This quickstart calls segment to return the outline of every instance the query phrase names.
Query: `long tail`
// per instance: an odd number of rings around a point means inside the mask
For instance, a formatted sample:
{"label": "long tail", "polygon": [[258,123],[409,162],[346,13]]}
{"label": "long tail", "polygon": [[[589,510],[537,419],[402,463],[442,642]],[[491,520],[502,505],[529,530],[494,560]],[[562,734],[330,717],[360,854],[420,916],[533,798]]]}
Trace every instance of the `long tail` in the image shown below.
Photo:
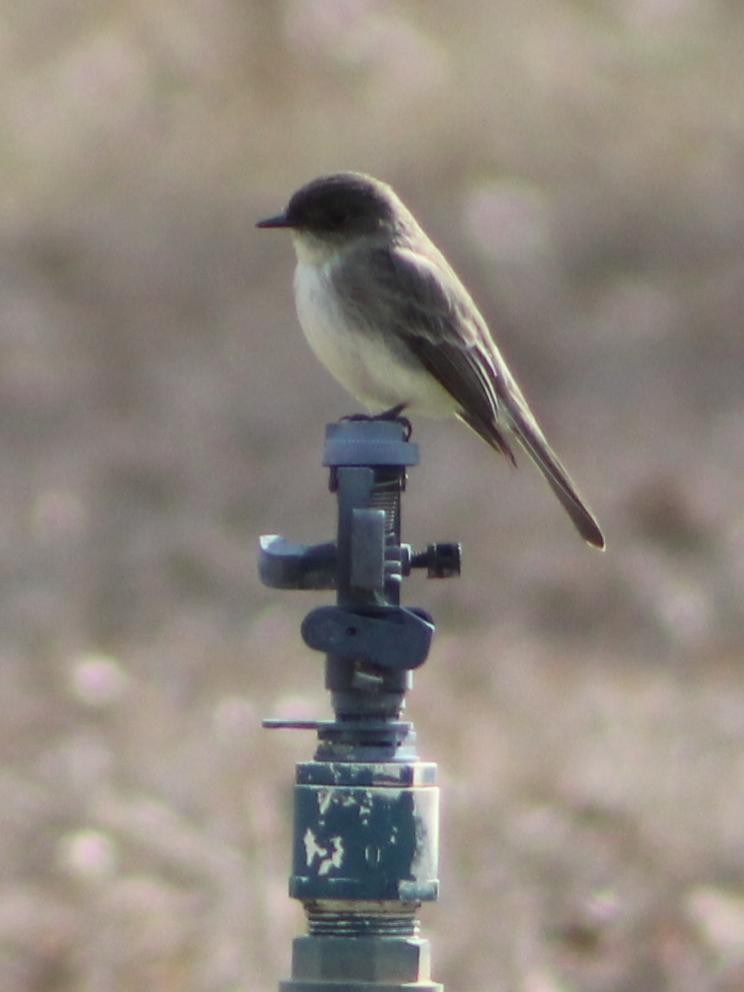
{"label": "long tail", "polygon": [[567,471],[551,448],[538,426],[529,416],[525,416],[521,410],[512,408],[510,414],[514,434],[541,472],[581,535],[587,543],[599,549],[605,549],[605,539],[597,521],[590,509],[581,497]]}
{"label": "long tail", "polygon": [[[580,534],[588,544],[599,549],[605,549],[605,540],[596,518],[579,494],[567,471],[551,448],[539,427],[530,414],[525,412],[512,400],[508,409],[511,431],[543,475]],[[457,415],[492,447],[504,455],[515,465],[515,459],[503,431],[499,430],[494,423],[470,415],[461,410]]]}

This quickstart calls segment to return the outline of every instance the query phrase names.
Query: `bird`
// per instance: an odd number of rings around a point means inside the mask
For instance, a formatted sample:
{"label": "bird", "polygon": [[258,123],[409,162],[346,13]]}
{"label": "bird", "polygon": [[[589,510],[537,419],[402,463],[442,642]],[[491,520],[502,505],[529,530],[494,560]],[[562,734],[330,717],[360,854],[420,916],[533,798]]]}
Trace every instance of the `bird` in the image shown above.
{"label": "bird", "polygon": [[604,550],[605,540],[597,520],[545,436],[500,351],[481,312],[457,274],[389,184],[360,172],[339,172],[315,178],[297,190],[280,213],[257,222],[258,229],[289,229],[296,254],[294,293],[298,320],[313,351],[339,383],[375,416],[456,416],[497,452],[516,465],[515,440],[539,469],[582,537],[591,546]]}

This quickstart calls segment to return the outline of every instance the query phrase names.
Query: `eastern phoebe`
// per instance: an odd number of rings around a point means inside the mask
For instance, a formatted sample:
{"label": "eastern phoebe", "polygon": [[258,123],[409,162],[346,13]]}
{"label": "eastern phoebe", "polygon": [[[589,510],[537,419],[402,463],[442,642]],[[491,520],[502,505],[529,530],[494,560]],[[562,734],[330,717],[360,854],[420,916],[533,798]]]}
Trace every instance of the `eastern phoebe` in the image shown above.
{"label": "eastern phoebe", "polygon": [[456,274],[389,185],[363,174],[348,172],[319,177],[295,192],[283,213],[257,223],[260,228],[290,228],[297,257],[294,287],[298,319],[316,356],[351,394],[373,411],[398,415],[403,411],[433,416],[457,415],[491,446],[515,463],[510,441],[515,437],[543,474],[585,541],[600,549],[606,544],[596,519],[578,493],[565,468],[550,447],[500,353],[479,310]]}

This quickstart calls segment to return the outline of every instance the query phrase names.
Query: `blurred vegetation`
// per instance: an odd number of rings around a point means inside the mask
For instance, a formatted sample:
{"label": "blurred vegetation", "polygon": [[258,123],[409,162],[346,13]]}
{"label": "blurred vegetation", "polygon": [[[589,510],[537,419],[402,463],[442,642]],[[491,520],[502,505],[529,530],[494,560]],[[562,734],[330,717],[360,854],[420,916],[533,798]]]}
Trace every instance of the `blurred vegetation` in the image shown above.
{"label": "blurred vegetation", "polygon": [[0,529],[2,598],[0,776],[0,986],[19,992],[268,990],[289,973],[289,939],[303,928],[300,911],[287,900],[289,786],[293,762],[311,754],[308,737],[261,733],[262,715],[325,713],[319,665],[300,645],[298,622],[317,597],[277,595],[259,587],[253,562],[258,533],[280,531],[301,541],[328,538],[334,517],[319,459],[323,426],[353,406],[309,355],[293,318],[289,241],[252,227],[309,177],[342,168],[360,168],[392,182],[471,287],[554,442],[596,510],[610,541],[604,557],[581,546],[546,487],[529,466],[513,474],[456,424],[415,424],[424,462],[411,477],[406,508],[409,540],[463,539],[466,575],[445,587],[411,579],[407,598],[434,611],[439,628],[434,652],[409,701],[425,757],[439,761],[444,781],[443,898],[424,915],[437,978],[453,989],[535,992],[731,992],[744,986],[744,674],[740,583],[744,578],[744,73],[744,6],[724,0],[547,0],[543,3],[201,0],[40,0],[2,3],[0,42]]}

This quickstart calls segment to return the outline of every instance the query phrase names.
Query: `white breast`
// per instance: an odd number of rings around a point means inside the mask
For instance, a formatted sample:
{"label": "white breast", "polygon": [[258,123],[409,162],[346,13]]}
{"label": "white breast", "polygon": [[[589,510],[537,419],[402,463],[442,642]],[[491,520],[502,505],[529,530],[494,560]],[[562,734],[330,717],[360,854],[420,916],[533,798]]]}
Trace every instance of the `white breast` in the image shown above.
{"label": "white breast", "polygon": [[405,402],[411,413],[419,412],[431,416],[446,416],[454,411],[455,405],[450,395],[424,370],[402,364],[395,354],[385,345],[383,334],[350,326],[346,315],[340,308],[329,273],[334,261],[327,261],[323,264],[299,258],[294,279],[295,299],[298,318],[307,339],[316,356],[343,386],[372,412],[379,412]]}

